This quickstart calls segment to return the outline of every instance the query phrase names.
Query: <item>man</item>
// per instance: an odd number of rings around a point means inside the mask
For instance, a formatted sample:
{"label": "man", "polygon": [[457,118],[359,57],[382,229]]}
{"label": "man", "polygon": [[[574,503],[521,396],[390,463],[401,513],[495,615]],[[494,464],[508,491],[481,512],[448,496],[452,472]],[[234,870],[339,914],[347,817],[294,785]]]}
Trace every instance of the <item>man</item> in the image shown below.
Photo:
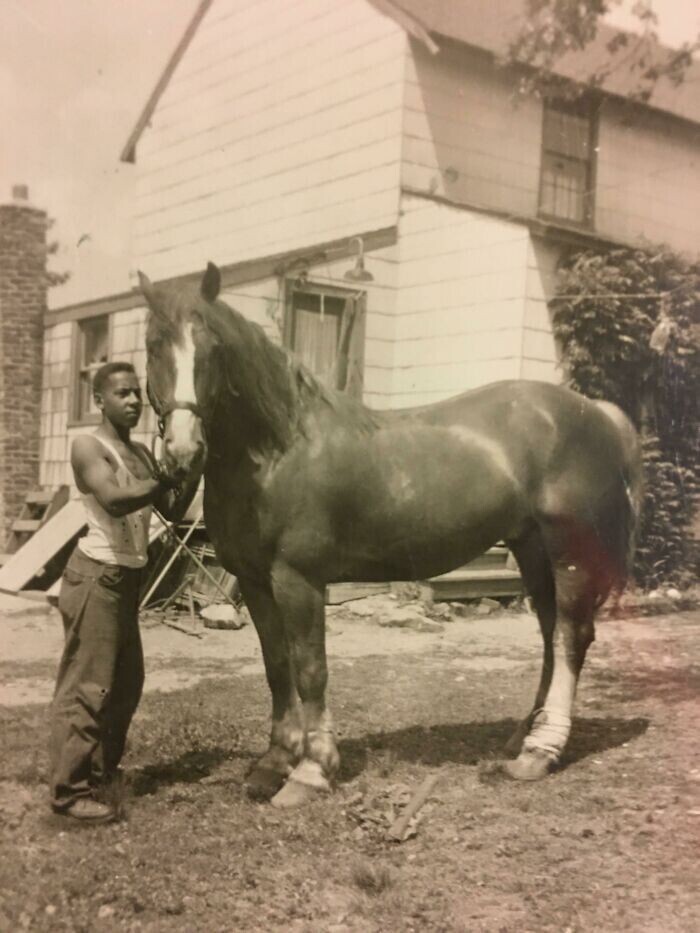
{"label": "man", "polygon": [[142,568],[147,564],[148,536],[152,505],[168,518],[176,521],[184,514],[196,490],[198,477],[189,478],[181,488],[175,490],[147,449],[129,438],[142,413],[142,395],[133,366],[124,362],[105,363],[95,374],[92,393],[102,414],[102,421],[95,434],[75,437],[70,454],[75,481],[86,508],[88,531],[79,541],[64,571],[58,605],[64,621],[65,647],[58,671],[51,721],[51,804],[55,813],[86,823],[106,822],[117,817],[114,809],[97,798],[116,780],[130,722],[140,699],[144,677],[143,653],[138,625],[138,601]]}

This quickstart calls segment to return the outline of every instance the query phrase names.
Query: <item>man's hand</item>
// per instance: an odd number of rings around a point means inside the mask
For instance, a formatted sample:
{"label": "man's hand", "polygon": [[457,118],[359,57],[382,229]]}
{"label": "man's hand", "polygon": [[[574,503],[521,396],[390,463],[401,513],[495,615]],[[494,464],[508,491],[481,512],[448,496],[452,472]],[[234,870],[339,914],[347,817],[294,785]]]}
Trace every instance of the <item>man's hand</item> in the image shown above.
{"label": "man's hand", "polygon": [[163,461],[155,461],[153,468],[153,473],[154,477],[165,489],[172,490],[178,490],[181,485],[181,480],[177,480],[169,475]]}

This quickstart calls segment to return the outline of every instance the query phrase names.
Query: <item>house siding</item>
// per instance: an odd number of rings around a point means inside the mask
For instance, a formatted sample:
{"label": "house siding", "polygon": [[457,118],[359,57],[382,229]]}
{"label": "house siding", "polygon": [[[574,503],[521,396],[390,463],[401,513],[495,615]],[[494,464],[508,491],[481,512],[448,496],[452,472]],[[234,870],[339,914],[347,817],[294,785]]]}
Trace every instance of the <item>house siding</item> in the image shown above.
{"label": "house siding", "polygon": [[536,212],[540,157],[541,107],[539,102],[530,98],[514,103],[506,73],[495,71],[487,56],[446,45],[437,56],[431,56],[419,43],[411,42],[407,60],[402,171],[402,184],[409,189],[449,198],[455,201],[520,215],[532,215]]}
{"label": "house siding", "polygon": [[[404,108],[404,134],[401,176],[403,188],[450,199],[451,201],[524,218],[537,216],[541,150],[542,104],[530,97],[514,101],[512,82],[483,53],[446,43],[439,55],[431,56],[420,43],[410,42]],[[674,249],[697,255],[700,241],[700,129],[684,121],[634,105],[606,97],[599,114],[595,188],[594,231],[602,237],[633,244],[664,243]]]}
{"label": "house siding", "polygon": [[596,187],[596,230],[615,239],[632,242],[663,243],[678,251],[696,256],[700,254],[700,128],[652,111],[631,110],[620,102],[607,100],[602,109],[599,128],[599,146]]}
{"label": "house siding", "polygon": [[401,407],[431,403],[488,382],[520,376],[530,235],[525,226],[407,194],[402,199],[402,215],[399,232],[399,260],[391,405]]}
{"label": "house siding", "polygon": [[134,220],[134,258],[157,279],[197,270],[210,258],[224,265],[396,224],[397,220],[401,137],[401,107],[406,39],[401,29],[362,0],[352,0],[341,5],[331,0],[292,3],[275,0],[248,3],[219,0],[205,17],[159,103],[137,149],[138,186]]}

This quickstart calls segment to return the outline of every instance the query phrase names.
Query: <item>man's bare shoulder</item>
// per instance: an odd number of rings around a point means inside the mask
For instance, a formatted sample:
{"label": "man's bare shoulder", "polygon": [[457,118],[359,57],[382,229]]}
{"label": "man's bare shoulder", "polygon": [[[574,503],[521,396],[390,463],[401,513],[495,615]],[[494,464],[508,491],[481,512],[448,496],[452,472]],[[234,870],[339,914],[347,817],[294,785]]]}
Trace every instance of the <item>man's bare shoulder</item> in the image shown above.
{"label": "man's bare shoulder", "polygon": [[110,458],[108,452],[95,435],[79,435],[73,439],[71,447],[71,458],[73,462],[87,463],[100,459],[110,462]]}

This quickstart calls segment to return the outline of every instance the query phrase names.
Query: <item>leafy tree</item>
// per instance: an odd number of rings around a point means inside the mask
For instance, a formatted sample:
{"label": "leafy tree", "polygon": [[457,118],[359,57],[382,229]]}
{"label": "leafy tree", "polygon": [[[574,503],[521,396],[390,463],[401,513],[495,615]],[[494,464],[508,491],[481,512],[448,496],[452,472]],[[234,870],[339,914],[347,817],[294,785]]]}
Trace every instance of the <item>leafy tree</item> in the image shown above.
{"label": "leafy tree", "polygon": [[[45,275],[47,288],[52,288],[63,284],[70,279],[70,272],[58,272],[47,269]],[[48,241],[46,247],[46,253],[47,259],[57,253],[59,246],[57,241]],[[47,218],[46,225],[47,232],[52,228],[55,222],[52,218]]]}
{"label": "leafy tree", "polygon": [[700,348],[692,324],[700,313],[700,265],[667,250],[618,249],[572,253],[558,273],[557,296],[552,303],[553,324],[570,385],[587,396],[615,401],[643,433],[646,486],[637,557],[636,576],[643,585],[650,586],[663,582],[686,582],[692,571],[693,558],[690,528],[700,489]]}
{"label": "leafy tree", "polygon": [[632,9],[642,28],[638,35],[611,28],[605,46],[607,54],[573,85],[563,79],[557,71],[562,60],[569,53],[583,50],[598,37],[602,17],[622,0],[525,0],[525,16],[522,25],[510,43],[504,63],[529,66],[520,79],[520,91],[542,95],[552,91],[575,95],[587,90],[601,87],[613,73],[622,69],[635,74],[636,80],[629,98],[645,102],[650,99],[658,82],[664,77],[675,86],[682,82],[692,62],[693,53],[700,48],[700,36],[686,42],[678,49],[668,50],[660,43],[657,30],[658,20],[649,0],[637,0]]}

